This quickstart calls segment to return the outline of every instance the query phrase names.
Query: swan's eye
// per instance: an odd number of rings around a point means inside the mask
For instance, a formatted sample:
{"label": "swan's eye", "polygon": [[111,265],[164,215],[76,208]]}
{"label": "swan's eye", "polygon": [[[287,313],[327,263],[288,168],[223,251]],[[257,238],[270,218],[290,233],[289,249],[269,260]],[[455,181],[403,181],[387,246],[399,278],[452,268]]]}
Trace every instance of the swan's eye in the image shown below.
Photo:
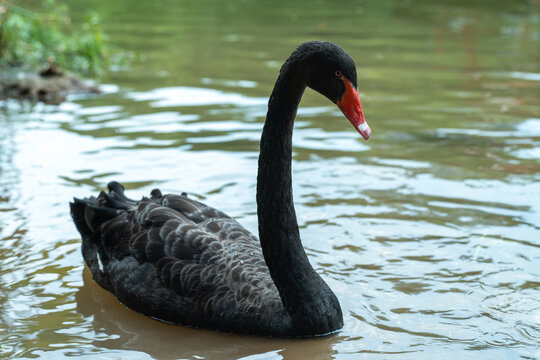
{"label": "swan's eye", "polygon": [[336,77],[340,77],[342,76],[342,72],[340,70],[336,70],[334,74],[335,74]]}

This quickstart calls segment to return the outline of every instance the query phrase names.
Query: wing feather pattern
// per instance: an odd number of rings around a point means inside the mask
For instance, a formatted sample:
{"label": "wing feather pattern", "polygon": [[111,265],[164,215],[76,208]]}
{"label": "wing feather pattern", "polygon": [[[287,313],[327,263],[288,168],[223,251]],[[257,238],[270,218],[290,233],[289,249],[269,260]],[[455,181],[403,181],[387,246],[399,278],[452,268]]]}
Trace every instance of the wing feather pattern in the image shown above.
{"label": "wing feather pattern", "polygon": [[137,202],[126,198],[122,185],[114,182],[109,184],[109,194],[102,193],[96,198],[77,199],[71,204],[72,216],[83,238],[83,255],[95,279],[101,286],[115,294],[120,301],[135,310],[164,321],[187,325],[254,334],[276,333],[274,324],[288,322],[277,291],[266,266],[258,240],[237,222],[222,212],[182,195],[162,195],[159,190],[153,190],[150,197]]}

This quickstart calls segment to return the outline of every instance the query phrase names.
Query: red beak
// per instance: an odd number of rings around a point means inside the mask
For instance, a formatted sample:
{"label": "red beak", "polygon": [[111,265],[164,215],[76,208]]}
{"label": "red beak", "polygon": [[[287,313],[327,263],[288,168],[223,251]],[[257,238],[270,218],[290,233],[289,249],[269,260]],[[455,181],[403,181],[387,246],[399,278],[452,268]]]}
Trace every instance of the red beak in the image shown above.
{"label": "red beak", "polygon": [[365,140],[369,139],[371,134],[371,130],[365,119],[362,108],[358,91],[348,79],[342,76],[345,86],[345,92],[342,97],[337,103],[339,108]]}

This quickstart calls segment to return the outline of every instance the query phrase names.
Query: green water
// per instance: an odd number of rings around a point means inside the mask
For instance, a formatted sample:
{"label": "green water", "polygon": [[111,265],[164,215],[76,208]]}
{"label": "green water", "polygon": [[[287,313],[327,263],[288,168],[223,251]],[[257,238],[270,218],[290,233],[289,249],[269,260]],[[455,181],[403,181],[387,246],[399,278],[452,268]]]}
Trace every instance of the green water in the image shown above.
{"label": "green water", "polygon": [[[0,358],[178,359],[540,359],[540,7],[540,1],[214,1],[71,0],[75,22],[90,9],[97,11],[112,42],[139,56],[128,69],[118,68],[101,80],[105,94],[98,97],[76,97],[58,107],[5,102],[0,117]],[[296,205],[304,245],[312,263],[334,291],[343,306],[345,325],[341,332],[326,338],[303,340],[256,338],[186,328],[160,323],[128,310],[92,281],[80,255],[80,238],[70,220],[67,203],[74,196],[86,196],[102,189],[113,178],[126,184],[132,197],[147,195],[156,186],[167,192],[185,191],[235,217],[250,230],[256,232],[255,183],[258,142],[266,110],[266,102],[281,63],[299,43],[314,39],[338,42],[356,61],[363,107],[374,136],[366,144],[332,103],[311,91],[306,91],[295,126],[293,176]]]}

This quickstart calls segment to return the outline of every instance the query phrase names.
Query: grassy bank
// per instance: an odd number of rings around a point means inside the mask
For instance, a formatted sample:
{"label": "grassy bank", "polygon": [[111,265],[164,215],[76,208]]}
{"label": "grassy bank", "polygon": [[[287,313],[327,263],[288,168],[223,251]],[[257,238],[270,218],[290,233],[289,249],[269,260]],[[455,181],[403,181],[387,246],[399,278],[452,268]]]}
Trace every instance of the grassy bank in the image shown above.
{"label": "grassy bank", "polygon": [[86,76],[94,76],[106,71],[112,61],[119,62],[126,61],[126,56],[108,45],[106,37],[100,28],[99,17],[96,13],[88,13],[82,24],[72,24],[67,6],[55,0],[21,3],[8,0],[0,0],[0,67],[22,67],[32,69],[42,69],[46,67],[48,61],[52,60],[60,69]]}

